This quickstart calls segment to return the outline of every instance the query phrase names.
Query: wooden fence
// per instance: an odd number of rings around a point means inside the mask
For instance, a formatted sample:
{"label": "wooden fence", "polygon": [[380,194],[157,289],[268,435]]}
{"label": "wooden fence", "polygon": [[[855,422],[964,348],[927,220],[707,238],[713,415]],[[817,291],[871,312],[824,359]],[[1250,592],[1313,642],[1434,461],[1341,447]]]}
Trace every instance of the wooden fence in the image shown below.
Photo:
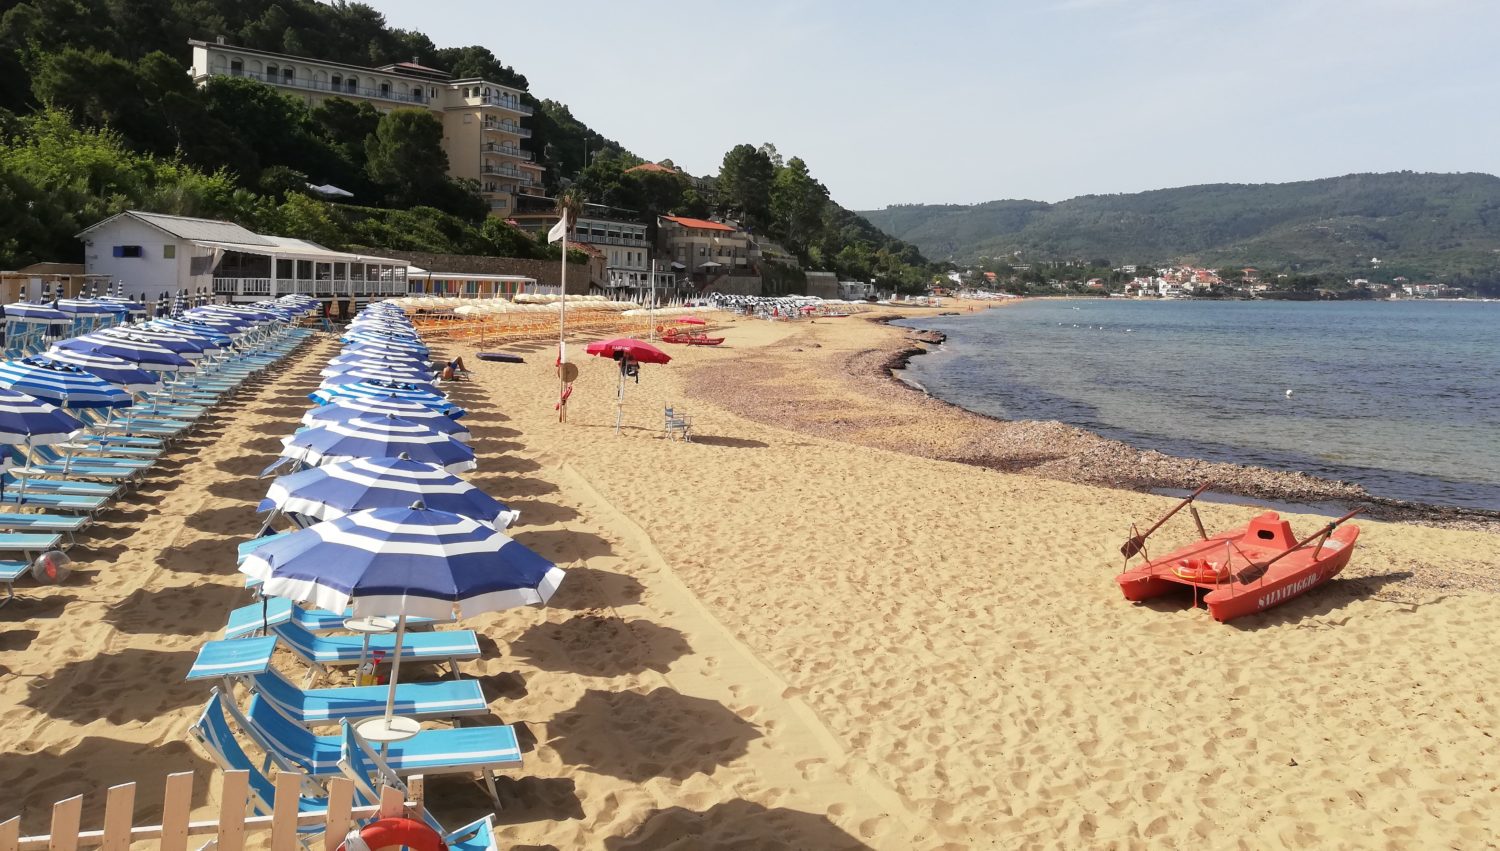
{"label": "wooden fence", "polygon": [[239,851],[247,847],[247,839],[255,839],[251,847],[269,848],[273,851],[298,851],[298,828],[320,827],[323,831],[320,845],[327,851],[335,851],[355,822],[373,817],[407,816],[421,818],[421,778],[409,779],[410,802],[399,790],[383,786],[380,805],[353,806],[354,790],[349,779],[337,778],[328,781],[328,806],[325,812],[299,813],[299,796],[306,778],[291,772],[276,775],[274,808],[270,815],[248,815],[251,796],[247,772],[241,771],[222,772],[219,818],[211,821],[189,821],[195,780],[192,772],[174,773],[166,778],[160,824],[133,826],[135,783],[113,786],[107,790],[102,830],[81,830],[82,795],[54,803],[49,835],[21,836],[19,817],[0,823],[0,851],[67,851],[94,847],[107,851],[127,851],[134,842],[150,842],[152,848],[170,851],[211,848],[221,851]]}

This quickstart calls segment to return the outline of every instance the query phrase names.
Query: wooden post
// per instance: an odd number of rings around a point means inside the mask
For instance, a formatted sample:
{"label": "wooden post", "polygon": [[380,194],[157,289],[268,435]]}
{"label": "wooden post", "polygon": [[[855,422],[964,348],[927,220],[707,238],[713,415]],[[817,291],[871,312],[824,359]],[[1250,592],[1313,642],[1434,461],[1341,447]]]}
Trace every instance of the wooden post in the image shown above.
{"label": "wooden post", "polygon": [[47,851],[75,851],[78,846],[78,837],[82,805],[82,796],[78,795],[55,803],[53,807],[50,828],[51,837]]}
{"label": "wooden post", "polygon": [[193,785],[193,772],[179,772],[168,775],[165,786],[162,820],[162,834],[158,844],[161,851],[186,851],[188,838],[188,822],[191,809]]}
{"label": "wooden post", "polygon": [[352,782],[346,777],[337,777],[328,781],[328,807],[326,819],[325,844],[326,851],[335,851],[342,842],[352,823],[350,815],[354,791]]}
{"label": "wooden post", "polygon": [[249,798],[248,772],[243,770],[224,772],[221,787],[221,801],[217,836],[218,844],[217,851],[242,851],[244,846],[245,828],[244,822],[247,814]]}
{"label": "wooden post", "polygon": [[291,772],[280,772],[275,779],[275,799],[273,807],[273,818],[270,851],[298,851],[297,834],[297,818],[300,799],[302,775]]}
{"label": "wooden post", "polygon": [[0,851],[15,851],[19,848],[20,828],[20,817],[14,817],[0,824]]}
{"label": "wooden post", "polygon": [[101,847],[102,851],[129,851],[134,812],[135,783],[126,783],[110,787],[107,793],[102,842]]}

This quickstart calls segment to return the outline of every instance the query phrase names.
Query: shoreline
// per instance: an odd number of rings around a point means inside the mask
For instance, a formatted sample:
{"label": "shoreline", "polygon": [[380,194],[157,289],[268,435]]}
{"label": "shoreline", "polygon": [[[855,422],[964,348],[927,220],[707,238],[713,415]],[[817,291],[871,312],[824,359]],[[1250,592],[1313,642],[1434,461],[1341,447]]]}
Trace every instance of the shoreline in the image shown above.
{"label": "shoreline", "polygon": [[[1208,493],[1313,508],[1328,504],[1352,508],[1364,505],[1367,518],[1450,528],[1500,533],[1500,512],[1395,499],[1371,494],[1358,484],[1264,467],[1170,455],[1154,450],[1144,450],[1084,428],[1057,421],[1008,420],[975,411],[933,395],[924,388],[901,377],[913,358],[931,353],[925,346],[940,346],[947,338],[942,332],[891,325],[896,321],[922,317],[892,314],[866,318],[869,322],[906,332],[899,343],[889,349],[880,367],[893,385],[944,406],[1003,428],[1013,428],[1023,423],[1039,423],[1074,432],[1110,452],[1092,452],[1078,458],[1071,475],[1047,477],[1148,493],[1195,489],[1206,477],[1216,483]],[[953,458],[958,461],[1013,472],[1029,472],[980,459]],[[1138,456],[1134,462],[1122,458],[1131,452]]]}

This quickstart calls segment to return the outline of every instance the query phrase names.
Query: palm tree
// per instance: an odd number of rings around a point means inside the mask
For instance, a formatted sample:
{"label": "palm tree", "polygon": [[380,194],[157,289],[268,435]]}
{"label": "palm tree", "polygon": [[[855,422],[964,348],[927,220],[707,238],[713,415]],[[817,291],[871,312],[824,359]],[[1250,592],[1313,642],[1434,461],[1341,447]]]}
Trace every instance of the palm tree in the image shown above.
{"label": "palm tree", "polygon": [[575,187],[570,187],[559,192],[556,197],[556,212],[567,221],[567,226],[570,230],[577,221],[583,210],[585,202],[582,192]]}

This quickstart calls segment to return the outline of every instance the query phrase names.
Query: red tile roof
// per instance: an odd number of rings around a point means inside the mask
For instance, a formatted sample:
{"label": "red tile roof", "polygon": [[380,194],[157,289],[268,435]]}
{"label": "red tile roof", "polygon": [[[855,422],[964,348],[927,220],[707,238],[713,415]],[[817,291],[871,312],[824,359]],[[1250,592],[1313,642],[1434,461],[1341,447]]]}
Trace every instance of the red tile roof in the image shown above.
{"label": "red tile roof", "polygon": [[736,229],[731,226],[716,222],[699,219],[671,216],[663,216],[662,218],[688,228],[725,231],[732,232]]}
{"label": "red tile roof", "polygon": [[679,174],[678,170],[655,163],[648,162],[631,168],[626,170],[626,173],[641,171],[652,172],[657,172],[671,174]]}

